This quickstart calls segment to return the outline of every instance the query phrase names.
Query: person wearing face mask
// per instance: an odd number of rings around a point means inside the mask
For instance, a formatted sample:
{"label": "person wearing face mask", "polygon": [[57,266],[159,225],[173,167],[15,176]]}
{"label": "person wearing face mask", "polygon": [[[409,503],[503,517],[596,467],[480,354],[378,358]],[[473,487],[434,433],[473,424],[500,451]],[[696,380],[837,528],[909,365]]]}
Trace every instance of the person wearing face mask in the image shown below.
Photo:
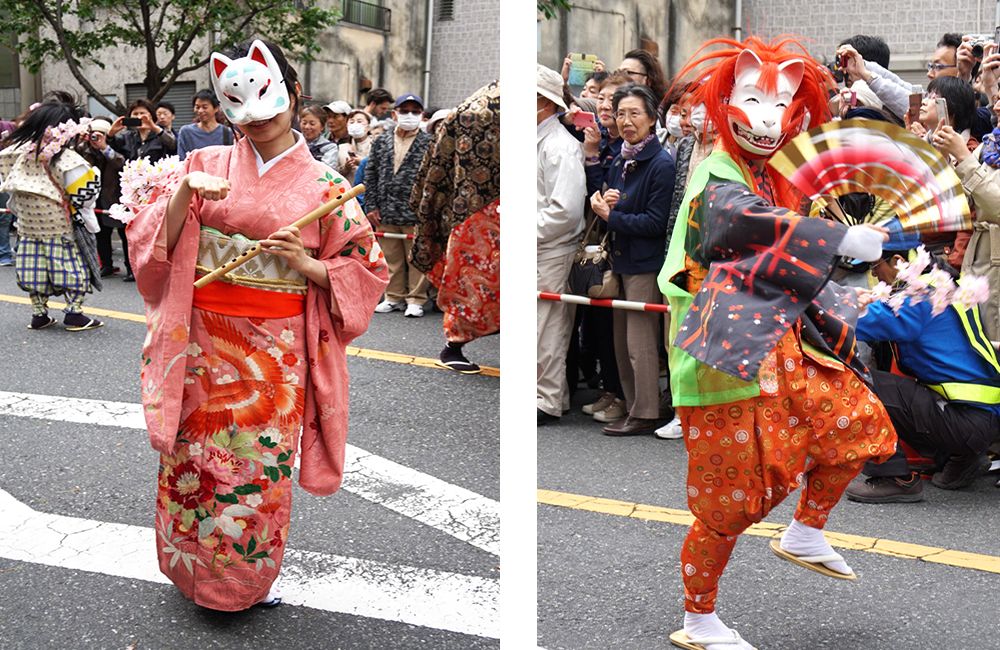
{"label": "person wearing face mask", "polygon": [[[415,178],[431,139],[429,135],[419,130],[424,101],[416,94],[408,93],[397,97],[392,115],[397,128],[383,134],[372,144],[365,173],[365,207],[369,219],[375,227],[388,233],[413,234],[418,220],[408,202]],[[419,318],[424,315],[423,307],[428,297],[428,281],[409,259],[413,241],[385,238],[382,243],[389,270],[389,283],[385,298],[376,308],[377,313],[387,313],[404,310],[404,317]]]}
{"label": "person wearing face mask", "polygon": [[[257,39],[211,57],[210,73],[227,118],[246,134],[230,147],[212,146],[191,151],[184,161],[178,186],[164,190],[129,223],[130,253],[139,291],[146,305],[148,335],[142,351],[142,397],[152,446],[160,453],[155,536],[160,570],[192,601],[211,610],[236,611],[281,603],[277,585],[291,521],[293,465],[299,465],[299,485],[316,496],[333,494],[343,478],[349,392],[345,347],[365,330],[386,283],[386,265],[369,224],[354,199],[301,229],[289,224],[330,200],[348,181],[312,156],[302,135],[291,127],[301,105],[301,89],[296,72],[277,46]],[[193,289],[191,281],[257,245],[263,250],[257,262],[238,267],[214,283]]]}
{"label": "person wearing face mask", "polygon": [[339,146],[338,169],[348,178],[353,178],[362,160],[368,157],[371,147],[372,139],[369,135],[369,128],[371,121],[371,116],[361,109],[355,109],[350,112],[347,119],[347,127],[348,141]]}
{"label": "person wearing face mask", "polygon": [[[692,105],[690,99],[690,91],[697,86],[693,83],[686,86],[677,106],[676,118],[672,124],[668,121],[668,128],[681,135],[676,146],[675,162],[676,166],[675,183],[668,214],[667,233],[668,245],[673,231],[679,209],[687,187],[687,183],[691,173],[712,150],[714,143],[714,134],[704,128],[705,104]],[[674,418],[668,423],[657,429],[654,435],[661,439],[679,439],[684,436],[679,417],[675,414]],[[664,332],[665,344],[669,350],[669,331],[670,315],[666,314],[665,319],[666,327]]]}

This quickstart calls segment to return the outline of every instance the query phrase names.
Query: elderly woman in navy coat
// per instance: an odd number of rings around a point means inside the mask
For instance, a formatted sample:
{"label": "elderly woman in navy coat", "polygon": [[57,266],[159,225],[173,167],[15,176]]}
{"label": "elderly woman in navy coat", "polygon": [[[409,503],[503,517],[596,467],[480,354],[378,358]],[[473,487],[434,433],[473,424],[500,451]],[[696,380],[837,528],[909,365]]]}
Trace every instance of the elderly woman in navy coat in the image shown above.
{"label": "elderly woman in navy coat", "polygon": [[[629,84],[618,89],[613,98],[613,108],[619,133],[624,140],[621,153],[614,161],[608,175],[608,191],[591,195],[591,205],[595,213],[606,221],[613,239],[611,260],[615,271],[621,276],[623,299],[648,303],[662,302],[655,278],[664,261],[668,213],[674,186],[674,161],[656,139],[657,99],[647,87]],[[626,400],[627,418],[604,428],[604,434],[616,436],[649,434],[655,431],[660,414],[658,339],[660,318],[657,313],[614,310],[614,341],[620,377]]]}

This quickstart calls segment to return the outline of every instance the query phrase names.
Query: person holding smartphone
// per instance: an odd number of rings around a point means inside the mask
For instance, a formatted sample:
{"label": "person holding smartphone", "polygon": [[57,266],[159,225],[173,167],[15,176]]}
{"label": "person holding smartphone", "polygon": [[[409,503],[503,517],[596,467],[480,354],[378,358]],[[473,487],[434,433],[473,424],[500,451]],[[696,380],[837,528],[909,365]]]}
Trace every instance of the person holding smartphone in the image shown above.
{"label": "person holding smartphone", "polygon": [[[921,105],[917,122],[910,123],[909,130],[918,136],[926,137],[929,143],[933,133],[942,126],[949,125],[968,143],[972,142],[972,150],[979,143],[972,138],[970,126],[977,107],[975,94],[970,85],[956,77],[939,77],[929,84]],[[947,111],[941,111],[941,104],[942,99]]]}
{"label": "person holding smartphone", "polygon": [[147,98],[141,98],[132,102],[128,108],[128,117],[119,117],[113,122],[107,135],[110,146],[130,161],[146,156],[152,164],[164,158],[177,153],[177,143],[173,132],[155,123],[156,108]]}

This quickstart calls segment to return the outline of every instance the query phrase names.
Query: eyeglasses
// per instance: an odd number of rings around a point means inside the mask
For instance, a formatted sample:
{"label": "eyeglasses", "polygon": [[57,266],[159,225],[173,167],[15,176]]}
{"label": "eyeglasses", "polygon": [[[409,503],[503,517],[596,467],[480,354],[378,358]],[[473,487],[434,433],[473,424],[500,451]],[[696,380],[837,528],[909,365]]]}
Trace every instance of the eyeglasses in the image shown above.
{"label": "eyeglasses", "polygon": [[623,73],[631,77],[648,77],[648,75],[642,72],[629,70],[625,69],[621,69],[617,71]]}
{"label": "eyeglasses", "polygon": [[397,109],[397,113],[401,115],[422,115],[423,111],[418,109],[408,110],[403,110]]}
{"label": "eyeglasses", "polygon": [[957,68],[957,65],[949,65],[938,63],[929,63],[925,66],[928,72],[933,71],[940,72],[945,69],[952,68]]}

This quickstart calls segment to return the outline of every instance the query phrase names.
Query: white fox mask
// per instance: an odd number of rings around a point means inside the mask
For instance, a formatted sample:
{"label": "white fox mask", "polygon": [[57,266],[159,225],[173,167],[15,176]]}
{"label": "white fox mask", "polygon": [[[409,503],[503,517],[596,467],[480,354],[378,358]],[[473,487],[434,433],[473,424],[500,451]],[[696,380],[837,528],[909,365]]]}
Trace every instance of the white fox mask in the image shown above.
{"label": "white fox mask", "polygon": [[267,120],[289,109],[290,103],[282,72],[270,51],[260,40],[254,40],[246,57],[233,60],[219,53],[212,53],[210,65],[213,84],[221,106],[227,118],[234,124],[244,124],[260,120]]}

